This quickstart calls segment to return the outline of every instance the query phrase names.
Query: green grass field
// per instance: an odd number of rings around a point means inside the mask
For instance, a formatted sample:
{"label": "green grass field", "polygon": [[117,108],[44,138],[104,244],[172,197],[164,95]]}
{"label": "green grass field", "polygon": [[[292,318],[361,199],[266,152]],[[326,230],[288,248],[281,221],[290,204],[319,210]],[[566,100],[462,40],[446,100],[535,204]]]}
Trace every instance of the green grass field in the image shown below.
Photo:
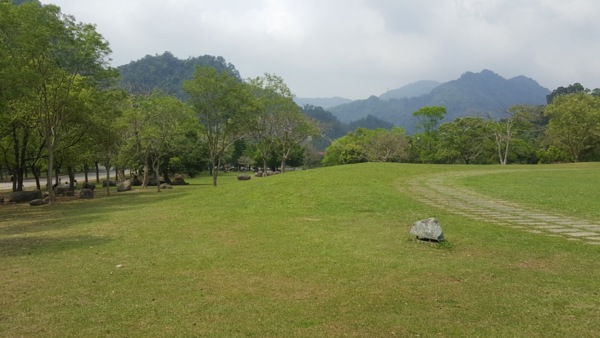
{"label": "green grass field", "polygon": [[[55,206],[0,205],[0,336],[5,337],[400,337],[412,336],[549,337],[596,337],[600,329],[600,247],[469,219],[413,200],[406,184],[416,175],[478,170],[491,172],[457,180],[462,187],[529,206],[600,222],[600,163],[538,166],[446,166],[369,163],[301,171],[238,182],[233,174],[219,177],[219,187],[213,188],[207,176],[188,181],[192,184],[157,193],[155,189],[139,190],[88,200],[59,201]],[[409,234],[409,224],[429,216],[440,219],[447,242],[442,244],[418,242]]]}

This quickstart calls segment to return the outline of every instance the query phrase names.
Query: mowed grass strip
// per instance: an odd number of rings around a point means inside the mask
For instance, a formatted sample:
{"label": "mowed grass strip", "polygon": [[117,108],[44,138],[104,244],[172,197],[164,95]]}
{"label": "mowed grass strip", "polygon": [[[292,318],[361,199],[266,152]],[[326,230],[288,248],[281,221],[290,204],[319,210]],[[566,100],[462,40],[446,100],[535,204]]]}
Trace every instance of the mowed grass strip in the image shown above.
{"label": "mowed grass strip", "polygon": [[584,219],[598,223],[600,219],[600,163],[577,163],[546,166],[509,166],[510,169],[519,169],[504,173],[475,176],[460,180],[462,185],[480,193],[490,196],[513,201],[523,205],[545,211]]}
{"label": "mowed grass strip", "polygon": [[[210,178],[192,179],[189,185],[156,193],[154,189],[122,193],[89,201],[60,202],[56,207],[3,206],[0,210],[0,337],[80,337],[84,336],[147,337],[199,336],[220,337],[253,336],[261,337],[404,336],[471,336],[592,337],[600,330],[600,248],[558,238],[530,234],[502,226],[473,221],[415,202],[403,186],[413,175],[458,170],[495,170],[499,167],[436,166],[372,163],[293,172],[238,182],[233,175],[220,176],[217,189],[209,185]],[[411,222],[433,216],[440,218],[448,242],[442,245],[415,241],[409,233]],[[489,175],[488,186],[493,187],[498,175]],[[589,169],[574,167],[573,172]]]}

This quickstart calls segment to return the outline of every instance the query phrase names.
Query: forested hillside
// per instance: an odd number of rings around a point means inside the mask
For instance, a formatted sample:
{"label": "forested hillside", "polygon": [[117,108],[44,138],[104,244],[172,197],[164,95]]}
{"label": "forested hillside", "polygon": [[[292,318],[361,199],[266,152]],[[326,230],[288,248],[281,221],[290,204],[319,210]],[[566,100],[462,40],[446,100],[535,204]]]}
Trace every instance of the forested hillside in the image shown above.
{"label": "forested hillside", "polygon": [[148,93],[155,89],[160,89],[167,94],[176,96],[181,99],[186,99],[187,95],[183,89],[183,82],[192,78],[196,66],[208,66],[214,68],[219,72],[226,71],[236,78],[240,80],[240,75],[234,65],[228,62],[221,56],[216,57],[210,55],[206,55],[198,57],[193,57],[183,60],[176,57],[171,52],[165,52],[161,55],[147,55],[143,58],[125,65],[118,67],[121,75],[120,82],[121,87],[132,93]]}
{"label": "forested hillside", "polygon": [[546,96],[551,92],[531,79],[521,76],[510,79],[506,79],[489,70],[484,70],[479,73],[467,72],[458,79],[444,83],[434,88],[429,94],[414,97],[386,100],[373,96],[365,100],[360,100],[330,108],[331,112],[343,122],[348,122],[372,115],[406,129],[410,133],[414,133],[416,121],[411,114],[425,106],[445,106],[447,111],[444,121],[452,121],[459,117],[469,116],[490,117],[496,119],[504,118],[506,110],[511,106],[519,104],[540,105],[546,103]]}

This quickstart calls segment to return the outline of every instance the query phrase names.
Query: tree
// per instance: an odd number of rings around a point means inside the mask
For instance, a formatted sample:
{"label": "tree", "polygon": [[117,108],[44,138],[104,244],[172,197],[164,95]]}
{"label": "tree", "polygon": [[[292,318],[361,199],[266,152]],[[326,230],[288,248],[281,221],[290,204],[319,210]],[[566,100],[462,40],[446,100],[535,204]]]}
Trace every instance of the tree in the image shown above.
{"label": "tree", "polygon": [[194,79],[184,82],[184,88],[191,98],[191,103],[204,129],[204,135],[212,170],[213,186],[217,185],[218,166],[227,149],[237,140],[243,138],[249,119],[248,114],[251,110],[251,99],[247,85],[239,81],[234,77],[225,72],[218,73],[214,68],[200,67],[195,70]]}
{"label": "tree", "polygon": [[418,118],[417,128],[420,132],[415,134],[413,138],[413,144],[421,162],[430,163],[434,162],[435,160],[436,145],[438,137],[437,130],[440,122],[446,114],[446,108],[439,106],[426,106],[413,113],[414,117]]}
{"label": "tree", "polygon": [[488,156],[486,156],[487,150],[491,148],[490,137],[489,124],[481,118],[475,117],[459,118],[452,122],[447,122],[442,124],[439,129],[439,143],[436,157],[443,162],[452,163],[459,161],[465,164],[478,163],[485,163]]}
{"label": "tree", "polygon": [[367,137],[363,146],[366,155],[369,161],[378,161],[382,162],[406,160],[409,156],[409,140],[402,128],[395,127],[390,130],[382,129],[378,129],[371,131]]}
{"label": "tree", "polygon": [[[116,160],[121,152],[121,148],[125,140],[125,131],[127,126],[124,117],[124,113],[127,109],[129,96],[124,91],[117,89],[101,90],[93,95],[88,102],[90,109],[94,113],[90,113],[86,119],[88,128],[85,133],[85,139],[81,144],[86,146],[87,151],[83,150],[86,176],[85,180],[87,183],[87,160],[92,159],[96,164],[100,163],[106,168],[106,189],[107,195],[110,195],[110,170],[114,165]],[[97,164],[95,169],[99,170]]]}
{"label": "tree", "polygon": [[508,160],[511,142],[516,133],[521,129],[530,129],[532,125],[530,121],[533,117],[534,106],[520,105],[516,105],[509,108],[507,112],[510,116],[508,118],[495,122],[493,128],[494,137],[497,148],[500,165],[506,165]]}
{"label": "tree", "polygon": [[33,115],[38,123],[39,131],[43,138],[47,157],[47,186],[51,203],[55,202],[52,186],[52,173],[54,168],[55,152],[69,123],[79,112],[73,105],[74,100],[80,92],[97,87],[105,80],[116,77],[116,73],[108,67],[107,57],[110,52],[107,42],[95,30],[94,25],[77,23],[73,17],[61,14],[59,7],[52,5],[41,5],[37,2],[30,2],[18,6],[19,25],[15,28],[17,38],[25,41],[20,56],[25,69],[35,81],[30,82],[32,94]]}
{"label": "tree", "polygon": [[281,77],[267,73],[262,77],[257,77],[248,81],[252,89],[256,104],[256,113],[250,123],[249,134],[261,158],[263,166],[263,171],[267,171],[267,163],[269,158],[274,152],[281,160],[280,164],[281,172],[285,171],[286,161],[294,148],[311,137],[319,135],[316,123],[303,114],[300,108],[293,100],[293,94]]}
{"label": "tree", "polygon": [[363,145],[368,136],[369,130],[362,128],[360,128],[353,132],[350,132],[344,136],[333,141],[331,145],[325,150],[325,154],[321,163],[324,166],[328,166],[357,163],[367,162],[368,158],[365,152]]}
{"label": "tree", "polygon": [[550,119],[546,131],[546,137],[549,145],[567,154],[570,161],[577,162],[581,160],[583,155],[588,151],[592,152],[600,145],[600,97],[588,94],[584,92],[577,92],[577,93],[561,95],[554,98],[551,104],[547,105],[545,111],[545,115]]}
{"label": "tree", "polygon": [[575,83],[566,87],[566,88],[561,86],[551,92],[551,94],[547,95],[546,98],[547,104],[551,104],[553,101],[555,97],[562,95],[577,93],[582,92],[586,93],[590,90],[585,88],[579,83]]}
{"label": "tree", "polygon": [[177,98],[156,92],[148,97],[142,109],[147,116],[147,122],[140,132],[140,137],[150,156],[155,179],[157,186],[157,191],[160,192],[160,174],[159,170],[161,163],[169,153],[176,151],[185,151],[182,147],[185,143],[185,135],[187,131],[197,129],[193,124],[197,122],[190,107],[186,105]]}
{"label": "tree", "polygon": [[33,87],[35,86],[37,77],[31,66],[30,42],[26,37],[35,33],[31,29],[31,22],[27,20],[31,12],[36,10],[30,5],[16,6],[12,2],[4,1],[0,3],[0,143],[0,149],[2,153],[2,162],[11,173],[13,180],[13,191],[19,191],[23,189],[23,179],[28,163],[28,155],[38,152],[40,143],[36,130],[39,122],[33,117],[33,103],[35,99]]}

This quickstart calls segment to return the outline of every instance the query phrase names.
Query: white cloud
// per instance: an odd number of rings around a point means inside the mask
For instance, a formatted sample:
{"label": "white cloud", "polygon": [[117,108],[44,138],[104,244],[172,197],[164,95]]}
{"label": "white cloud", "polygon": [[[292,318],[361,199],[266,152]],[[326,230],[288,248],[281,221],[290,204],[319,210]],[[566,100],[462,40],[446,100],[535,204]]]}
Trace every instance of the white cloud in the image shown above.
{"label": "white cloud", "polygon": [[588,87],[600,87],[600,62],[596,59],[600,51],[600,26],[595,22],[600,15],[600,2],[593,0],[432,0],[410,1],[372,0],[230,0],[219,1],[199,0],[104,1],[55,0],[65,13],[74,15],[80,21],[97,24],[97,29],[110,42],[116,66],[148,55],[169,51],[182,58],[207,54],[223,57],[235,65],[243,77],[254,77],[266,72],[279,74],[298,96],[344,96],[352,98],[364,98],[421,79],[445,81],[456,78],[466,71],[493,70],[506,77],[526,74],[550,89],[578,82]]}

